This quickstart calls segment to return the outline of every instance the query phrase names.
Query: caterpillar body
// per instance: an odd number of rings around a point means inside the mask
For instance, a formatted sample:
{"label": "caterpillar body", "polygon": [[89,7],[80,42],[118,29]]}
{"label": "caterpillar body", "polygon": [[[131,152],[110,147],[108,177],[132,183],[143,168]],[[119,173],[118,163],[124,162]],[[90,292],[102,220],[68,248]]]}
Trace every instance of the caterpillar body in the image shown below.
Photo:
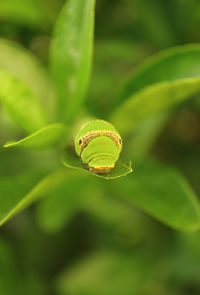
{"label": "caterpillar body", "polygon": [[122,140],[120,135],[113,125],[106,121],[102,120],[92,120],[83,125],[79,131],[75,138],[75,148],[77,155],[81,157],[82,162],[86,165],[89,171],[97,173],[108,173],[113,167],[114,169],[115,164],[119,157],[122,147]]}

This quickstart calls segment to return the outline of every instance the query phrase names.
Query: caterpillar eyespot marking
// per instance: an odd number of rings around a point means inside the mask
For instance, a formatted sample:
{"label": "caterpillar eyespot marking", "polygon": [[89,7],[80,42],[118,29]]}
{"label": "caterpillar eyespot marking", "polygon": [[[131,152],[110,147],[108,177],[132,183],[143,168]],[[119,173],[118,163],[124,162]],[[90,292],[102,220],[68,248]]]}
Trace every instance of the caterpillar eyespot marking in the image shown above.
{"label": "caterpillar eyespot marking", "polygon": [[89,171],[97,173],[107,173],[114,168],[115,164],[119,157],[122,147],[122,140],[120,135],[113,125],[108,122],[101,120],[93,120],[83,125],[79,131],[75,139],[75,146],[76,152],[80,157],[84,164],[86,164]]}

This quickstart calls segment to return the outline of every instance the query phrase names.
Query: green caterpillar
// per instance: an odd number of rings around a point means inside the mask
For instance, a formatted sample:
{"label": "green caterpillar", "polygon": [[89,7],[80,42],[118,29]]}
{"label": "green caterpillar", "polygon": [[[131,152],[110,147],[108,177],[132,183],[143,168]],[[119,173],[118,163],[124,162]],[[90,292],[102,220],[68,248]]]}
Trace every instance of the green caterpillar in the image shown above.
{"label": "green caterpillar", "polygon": [[115,166],[115,162],[118,160],[122,147],[122,140],[120,135],[113,125],[105,121],[101,120],[93,120],[83,125],[76,136],[75,141],[75,148],[77,155],[81,157],[83,163],[87,165],[89,171],[97,173],[108,173]]}

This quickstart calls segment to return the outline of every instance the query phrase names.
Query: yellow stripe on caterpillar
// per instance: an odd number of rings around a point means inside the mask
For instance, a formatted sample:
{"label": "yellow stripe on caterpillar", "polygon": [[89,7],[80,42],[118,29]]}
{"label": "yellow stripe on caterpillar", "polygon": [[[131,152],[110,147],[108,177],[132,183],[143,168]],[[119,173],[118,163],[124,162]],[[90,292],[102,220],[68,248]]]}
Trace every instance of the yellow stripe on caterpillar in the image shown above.
{"label": "yellow stripe on caterpillar", "polygon": [[119,135],[114,132],[115,131],[107,130],[93,130],[95,131],[90,131],[84,135],[80,137],[78,143],[81,148],[81,153],[91,140],[97,137],[102,136],[106,136],[110,138],[114,141],[117,146],[117,147],[121,147],[120,146],[122,142],[122,141]]}

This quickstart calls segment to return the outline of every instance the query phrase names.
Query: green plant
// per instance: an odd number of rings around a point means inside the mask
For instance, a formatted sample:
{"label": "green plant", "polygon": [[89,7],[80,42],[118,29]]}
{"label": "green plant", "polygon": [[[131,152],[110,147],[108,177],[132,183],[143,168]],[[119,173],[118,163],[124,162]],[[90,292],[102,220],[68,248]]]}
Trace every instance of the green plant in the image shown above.
{"label": "green plant", "polygon": [[[130,295],[196,295],[200,293],[199,275],[200,255],[199,163],[200,123],[199,109],[200,77],[200,55],[199,18],[200,6],[198,0],[109,0],[96,0],[96,8],[93,0],[58,0],[7,0],[0,3],[0,92],[0,226],[0,294],[7,295]],[[120,157],[109,173],[98,174],[88,170],[76,154],[74,141],[80,127],[87,122],[98,118],[111,122],[116,129],[115,140],[123,139],[122,151],[114,146],[115,158]],[[94,37],[94,9],[95,13],[95,42]],[[93,123],[88,130],[95,131]],[[99,146],[94,146],[95,153]]]}
{"label": "green plant", "polygon": [[[0,74],[0,99],[3,106],[12,119],[22,127],[29,135],[21,140],[5,143],[4,148],[16,150],[23,150],[53,149],[54,153],[49,155],[54,163],[50,168],[46,163],[49,159],[39,159],[44,162],[38,169],[37,164],[27,173],[0,180],[0,224],[3,224],[14,215],[35,201],[55,190],[54,203],[59,205],[59,197],[55,189],[61,187],[61,195],[68,194],[68,188],[65,184],[70,177],[87,178],[91,181],[96,181],[78,160],[78,164],[73,162],[74,147],[63,160],[63,155],[59,156],[62,149],[66,154],[66,145],[70,146],[77,126],[93,115],[82,110],[86,96],[91,67],[93,40],[94,12],[94,0],[69,0],[64,6],[56,23],[51,43],[50,57],[51,81],[39,63],[31,54],[11,42],[1,39],[0,44],[1,55],[6,54],[10,57],[7,64],[2,68]],[[200,213],[199,204],[193,190],[184,178],[175,168],[169,167],[148,156],[149,149],[156,136],[170,115],[171,110],[199,93],[200,87],[200,69],[199,65],[200,55],[200,45],[187,45],[170,49],[143,63],[122,86],[120,94],[115,106],[110,109],[107,119],[114,124],[125,139],[122,157],[127,158],[126,150],[129,150],[128,156],[133,162],[134,172],[124,179],[109,183],[100,182],[98,187],[108,190],[110,194],[134,204],[165,223],[175,228],[185,231],[197,230],[200,226]],[[117,166],[114,173],[110,177],[106,175],[101,177],[110,178],[123,176],[132,170],[129,166]],[[21,64],[26,63],[27,67],[26,71],[21,71],[13,65],[17,62]],[[79,202],[74,201],[73,209],[79,210]],[[59,157],[68,168],[63,168],[59,162]],[[130,149],[128,145],[134,139],[134,148]],[[72,203],[69,195],[65,201]],[[66,219],[70,209],[66,207]],[[157,115],[168,112],[160,118]],[[52,105],[52,97],[56,103]],[[33,159],[35,154],[29,154]],[[70,168],[77,168],[76,172]]]}

